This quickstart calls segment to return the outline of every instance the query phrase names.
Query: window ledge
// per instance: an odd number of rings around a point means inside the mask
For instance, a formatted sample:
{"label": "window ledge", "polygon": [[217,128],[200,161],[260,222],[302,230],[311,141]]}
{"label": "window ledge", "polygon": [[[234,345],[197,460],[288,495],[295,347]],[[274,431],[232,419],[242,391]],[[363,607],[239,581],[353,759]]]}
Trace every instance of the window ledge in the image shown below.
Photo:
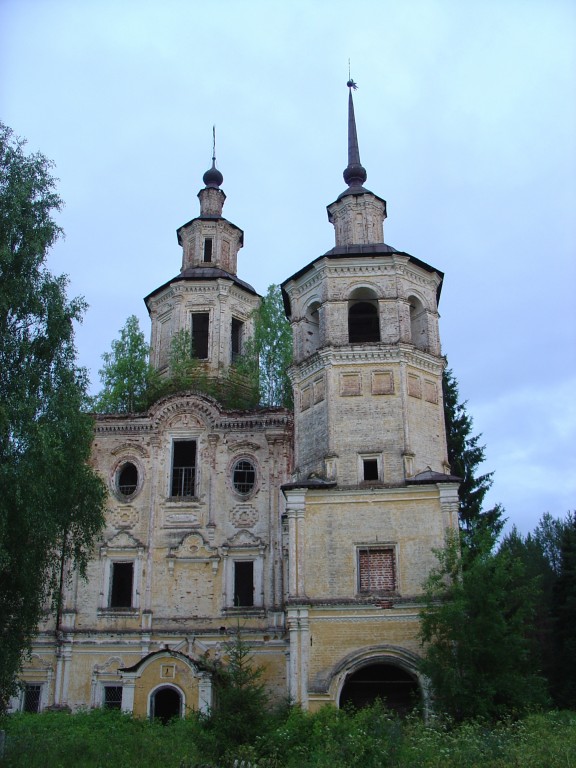
{"label": "window ledge", "polygon": [[131,607],[129,608],[119,608],[108,607],[104,608],[98,608],[97,613],[98,617],[118,618],[123,617],[139,617],[140,613],[140,609]]}
{"label": "window ledge", "polygon": [[266,616],[266,611],[264,607],[246,606],[240,606],[238,607],[228,607],[223,609],[223,614],[226,615],[239,616],[237,615],[258,616]]}

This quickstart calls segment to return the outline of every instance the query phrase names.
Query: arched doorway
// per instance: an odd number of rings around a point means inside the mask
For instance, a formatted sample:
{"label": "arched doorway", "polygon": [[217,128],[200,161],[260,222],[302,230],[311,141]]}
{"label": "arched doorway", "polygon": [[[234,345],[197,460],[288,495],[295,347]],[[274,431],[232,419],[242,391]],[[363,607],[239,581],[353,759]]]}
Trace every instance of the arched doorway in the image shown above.
{"label": "arched doorway", "polygon": [[163,687],[156,690],[151,697],[151,718],[160,720],[165,724],[171,719],[175,717],[180,717],[182,713],[182,698],[181,694],[177,689],[170,687]]}
{"label": "arched doorway", "polygon": [[341,692],[339,702],[340,708],[349,705],[359,708],[369,705],[379,698],[390,709],[405,715],[421,702],[419,683],[415,677],[400,667],[389,663],[374,663],[360,668],[347,677]]}

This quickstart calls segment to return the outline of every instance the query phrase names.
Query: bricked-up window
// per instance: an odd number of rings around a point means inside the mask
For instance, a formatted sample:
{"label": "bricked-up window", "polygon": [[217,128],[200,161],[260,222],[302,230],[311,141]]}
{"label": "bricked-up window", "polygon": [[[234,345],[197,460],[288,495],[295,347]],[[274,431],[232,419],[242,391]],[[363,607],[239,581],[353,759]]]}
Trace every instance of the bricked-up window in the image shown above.
{"label": "bricked-up window", "polygon": [[199,359],[208,359],[209,323],[209,312],[194,312],[192,315],[191,327],[192,325],[192,352],[193,356]]}
{"label": "bricked-up window", "polygon": [[121,709],[122,699],[122,686],[112,685],[108,685],[104,687],[104,700],[103,704],[105,709]]}
{"label": "bricked-up window", "polygon": [[37,684],[27,684],[24,689],[22,706],[23,712],[38,713],[40,710],[41,685]]}
{"label": "bricked-up window", "polygon": [[173,443],[171,490],[171,497],[189,497],[195,495],[196,472],[196,441],[190,440],[178,440]]}
{"label": "bricked-up window", "polygon": [[348,313],[348,323],[349,343],[380,342],[380,335],[378,311],[377,306],[371,303],[362,301],[351,305]]}
{"label": "bricked-up window", "polygon": [[130,608],[132,605],[133,581],[134,575],[134,562],[113,562],[111,565],[110,606],[112,608]]}
{"label": "bricked-up window", "polygon": [[212,262],[213,240],[211,237],[206,237],[204,241],[203,258],[204,262]]}
{"label": "bricked-up window", "polygon": [[386,591],[393,591],[395,588],[395,567],[394,552],[393,548],[381,547],[371,547],[358,549],[359,591],[367,593]]}
{"label": "bricked-up window", "polygon": [[242,350],[242,336],[243,322],[235,318],[232,318],[231,331],[231,361],[234,362],[240,357]]}
{"label": "bricked-up window", "polygon": [[254,561],[236,561],[234,564],[234,606],[239,607],[252,607],[254,604]]}

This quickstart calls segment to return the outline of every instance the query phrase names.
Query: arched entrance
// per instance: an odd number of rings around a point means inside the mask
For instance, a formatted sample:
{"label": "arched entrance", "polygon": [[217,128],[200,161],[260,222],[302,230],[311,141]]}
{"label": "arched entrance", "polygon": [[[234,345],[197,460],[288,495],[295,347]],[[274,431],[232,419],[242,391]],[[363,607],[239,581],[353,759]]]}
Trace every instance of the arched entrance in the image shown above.
{"label": "arched entrance", "polygon": [[359,708],[369,705],[379,698],[390,709],[402,714],[408,713],[421,702],[420,689],[417,679],[412,675],[400,667],[389,663],[374,663],[362,667],[356,671],[347,676],[340,695],[339,707],[350,705]]}
{"label": "arched entrance", "polygon": [[182,695],[178,690],[172,687],[162,687],[153,692],[151,699],[151,718],[160,720],[165,724],[174,717],[180,717],[182,713]]}

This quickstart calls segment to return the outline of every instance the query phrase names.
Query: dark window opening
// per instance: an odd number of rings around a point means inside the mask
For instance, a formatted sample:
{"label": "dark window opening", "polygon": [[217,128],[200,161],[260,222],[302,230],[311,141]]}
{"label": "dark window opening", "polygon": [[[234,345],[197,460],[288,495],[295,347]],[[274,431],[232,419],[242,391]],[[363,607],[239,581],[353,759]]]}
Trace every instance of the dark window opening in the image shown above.
{"label": "dark window opening", "polygon": [[208,359],[209,324],[209,312],[192,313],[192,355],[199,359]]}
{"label": "dark window opening", "polygon": [[160,720],[163,724],[167,724],[171,719],[181,716],[182,700],[180,693],[172,688],[161,688],[154,693],[152,700],[152,718]]}
{"label": "dark window opening", "polygon": [[171,496],[176,497],[189,497],[195,495],[196,468],[196,441],[180,440],[182,441],[174,441],[173,446]]}
{"label": "dark window opening", "polygon": [[136,467],[132,462],[128,462],[122,466],[118,473],[117,482],[118,491],[124,496],[130,496],[136,491],[138,480],[138,472]]}
{"label": "dark window opening", "polygon": [[368,302],[359,302],[354,304],[349,308],[348,317],[348,321],[349,343],[380,342],[380,335],[378,311],[375,305]]}
{"label": "dark window opening", "polygon": [[420,702],[420,691],[417,679],[404,670],[391,664],[376,663],[362,668],[355,673],[348,676],[340,696],[339,707],[350,705],[359,708],[371,705],[378,698],[382,700],[385,706],[401,715],[405,715],[412,711]]}
{"label": "dark window opening", "polygon": [[250,607],[254,605],[254,584],[253,577],[254,565],[253,561],[236,561],[234,564],[234,606],[243,607]]}
{"label": "dark window opening", "polygon": [[24,689],[23,708],[23,712],[38,713],[40,709],[41,685],[37,684],[27,684]]}
{"label": "dark window opening", "polygon": [[378,466],[378,461],[375,459],[363,459],[363,477],[364,481],[376,481],[379,479]]}
{"label": "dark window opening", "polygon": [[104,707],[107,709],[121,709],[122,699],[122,686],[111,685],[104,687]]}
{"label": "dark window opening", "polygon": [[213,239],[208,237],[204,241],[204,245],[203,258],[204,262],[212,262]]}
{"label": "dark window opening", "polygon": [[368,548],[364,549],[360,549],[358,554],[359,576],[359,591],[369,593],[373,592],[394,591],[395,587],[395,573],[394,550],[391,548]]}
{"label": "dark window opening", "polygon": [[231,333],[231,361],[234,362],[241,356],[243,322],[235,318],[232,318]]}
{"label": "dark window opening", "polygon": [[110,597],[110,607],[115,608],[130,608],[132,605],[132,599],[134,566],[134,562],[113,562],[112,567]]}
{"label": "dark window opening", "polygon": [[233,472],[233,484],[235,489],[239,494],[246,495],[250,493],[254,487],[256,478],[256,475],[254,466],[249,460],[240,460],[235,464]]}

